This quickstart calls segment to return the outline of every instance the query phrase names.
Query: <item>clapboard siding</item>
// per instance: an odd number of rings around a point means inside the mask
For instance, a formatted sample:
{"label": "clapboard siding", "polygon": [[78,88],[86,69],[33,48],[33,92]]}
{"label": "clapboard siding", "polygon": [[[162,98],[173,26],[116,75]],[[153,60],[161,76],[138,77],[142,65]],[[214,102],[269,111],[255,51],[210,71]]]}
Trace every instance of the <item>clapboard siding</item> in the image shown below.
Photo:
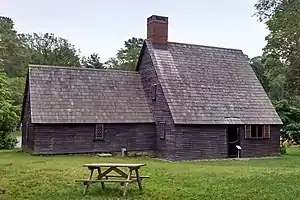
{"label": "clapboard siding", "polygon": [[245,138],[244,131],[245,131],[244,126],[243,126],[241,130],[243,134],[241,136],[241,141],[242,151],[241,156],[244,157],[257,157],[270,156],[279,155],[280,153],[280,126],[272,125],[271,126],[271,138],[261,139],[251,139]]}
{"label": "clapboard siding", "polygon": [[[157,131],[155,145],[155,151],[157,156],[163,158],[172,160],[174,155],[175,139],[176,132],[171,114],[165,98],[153,64],[149,53],[146,47],[142,50],[144,51],[140,62],[139,69],[145,93],[154,116],[154,120],[156,121],[156,127]],[[165,139],[160,139],[159,122],[165,122],[165,129],[166,133],[165,135]],[[156,100],[152,100],[152,91],[151,89],[153,84],[156,84],[157,86]]]}
{"label": "clapboard siding", "polygon": [[81,153],[104,152],[111,152],[120,151],[123,147],[130,151],[131,150],[139,151],[140,150],[154,150],[155,126],[152,122],[148,124],[104,124],[104,141],[94,141],[95,124],[34,124],[34,130],[36,134],[35,139],[35,143],[34,154],[50,154],[73,153]]}
{"label": "clapboard siding", "polygon": [[176,147],[175,160],[193,160],[213,158],[223,158],[227,157],[227,151],[228,153],[227,144],[227,140],[226,125],[176,125],[177,134],[176,141]]}
{"label": "clapboard siding", "polygon": [[[30,96],[30,92],[28,88],[25,93],[25,104],[22,122],[22,149],[27,152],[32,152],[34,147],[34,133],[31,122]],[[28,82],[27,85],[26,87],[28,87]]]}

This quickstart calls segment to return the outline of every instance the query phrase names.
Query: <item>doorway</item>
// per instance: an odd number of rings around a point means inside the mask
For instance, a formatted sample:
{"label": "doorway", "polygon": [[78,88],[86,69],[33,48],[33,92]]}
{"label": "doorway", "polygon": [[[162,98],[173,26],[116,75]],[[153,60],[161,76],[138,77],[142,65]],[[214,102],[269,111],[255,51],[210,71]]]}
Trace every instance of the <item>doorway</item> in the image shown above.
{"label": "doorway", "polygon": [[228,153],[228,157],[230,158],[234,158],[238,157],[238,148],[237,150],[236,145],[240,145],[240,129],[238,125],[229,125],[227,129],[227,135]]}

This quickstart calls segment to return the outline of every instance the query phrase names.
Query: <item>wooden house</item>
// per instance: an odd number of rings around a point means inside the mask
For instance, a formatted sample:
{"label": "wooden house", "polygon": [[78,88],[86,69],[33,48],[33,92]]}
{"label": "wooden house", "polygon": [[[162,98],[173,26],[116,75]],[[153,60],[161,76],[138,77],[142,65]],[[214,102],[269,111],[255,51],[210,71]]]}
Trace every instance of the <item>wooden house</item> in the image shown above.
{"label": "wooden house", "polygon": [[241,146],[240,157],[254,157],[278,155],[280,147],[280,128],[282,123],[258,79],[241,50],[173,42],[168,41],[168,17],[153,15],[147,19],[147,36],[140,53],[136,71],[100,70],[54,66],[42,66],[30,65],[27,76],[22,113],[23,134],[22,139],[22,150],[37,154],[86,153],[95,152],[115,152],[125,148],[129,151],[154,151],[157,157],[172,160],[189,160],[209,158],[221,158],[236,157],[238,152],[236,145]]}

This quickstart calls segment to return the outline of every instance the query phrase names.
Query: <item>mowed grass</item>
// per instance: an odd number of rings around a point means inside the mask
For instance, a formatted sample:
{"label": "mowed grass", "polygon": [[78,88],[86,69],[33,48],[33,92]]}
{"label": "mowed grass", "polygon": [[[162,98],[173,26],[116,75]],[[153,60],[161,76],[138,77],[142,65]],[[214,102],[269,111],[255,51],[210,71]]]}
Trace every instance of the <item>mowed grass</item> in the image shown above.
{"label": "mowed grass", "polygon": [[[0,199],[4,199],[8,200],[13,199],[36,199],[40,200],[85,199],[149,199],[153,200],[158,199],[168,199],[172,200],[179,199],[223,199],[239,199],[243,200],[250,199],[273,199],[300,199],[300,148],[288,149],[288,154],[279,158],[265,159],[241,160],[237,161],[235,160],[205,161],[173,163],[149,158],[123,158],[119,157],[101,158],[96,156],[82,155],[38,156],[32,156],[22,152],[16,151],[0,151],[0,189],[6,189],[6,195],[0,194]],[[149,175],[150,179],[143,180],[143,191],[140,192],[136,184],[129,185],[128,193],[126,197],[122,197],[119,191],[119,184],[115,183],[107,184],[105,190],[100,189],[99,184],[95,184],[91,185],[87,195],[83,196],[83,186],[79,183],[74,182],[75,179],[87,178],[89,174],[88,170],[80,165],[87,163],[96,163],[99,162],[134,163],[146,163],[148,166],[141,168],[141,175]]]}

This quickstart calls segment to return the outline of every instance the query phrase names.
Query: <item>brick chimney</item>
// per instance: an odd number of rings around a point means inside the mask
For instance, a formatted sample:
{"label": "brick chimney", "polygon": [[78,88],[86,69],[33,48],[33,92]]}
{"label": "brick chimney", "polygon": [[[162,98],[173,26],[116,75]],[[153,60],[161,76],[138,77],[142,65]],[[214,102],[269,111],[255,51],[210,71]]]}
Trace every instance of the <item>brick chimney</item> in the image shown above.
{"label": "brick chimney", "polygon": [[155,15],[153,15],[147,18],[147,39],[151,40],[153,44],[162,44],[167,45],[168,41],[168,17],[159,16]]}

